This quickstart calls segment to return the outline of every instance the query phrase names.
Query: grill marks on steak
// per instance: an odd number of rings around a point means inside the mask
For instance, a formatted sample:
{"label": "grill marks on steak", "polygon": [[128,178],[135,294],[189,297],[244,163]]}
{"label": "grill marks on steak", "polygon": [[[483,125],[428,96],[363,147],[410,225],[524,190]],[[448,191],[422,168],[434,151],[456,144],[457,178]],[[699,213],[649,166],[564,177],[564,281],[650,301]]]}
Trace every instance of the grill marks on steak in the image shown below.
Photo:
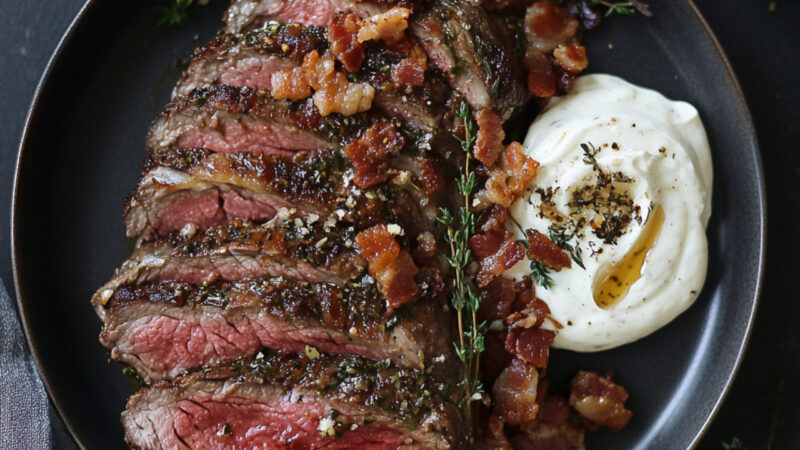
{"label": "grill marks on steak", "polygon": [[282,222],[257,225],[245,221],[233,220],[226,224],[190,234],[176,232],[142,245],[115,273],[112,279],[97,291],[92,300],[101,319],[105,321],[106,311],[102,307],[119,287],[126,285],[168,280],[183,280],[190,283],[217,280],[235,281],[266,276],[280,276],[311,282],[327,282],[343,285],[366,272],[366,261],[350,248],[356,231],[352,226],[334,227],[334,222],[306,224],[299,218],[288,218]]}
{"label": "grill marks on steak", "polygon": [[328,48],[327,36],[324,28],[316,26],[305,27],[297,24],[285,24],[275,23],[264,29],[256,30],[241,34],[224,34],[216,36],[210,42],[194,51],[189,68],[185,71],[173,92],[173,97],[189,95],[194,89],[213,84],[221,84],[259,89],[271,89],[271,75],[278,71],[300,66],[305,55],[313,50],[322,52]]}
{"label": "grill marks on steak", "polygon": [[312,358],[303,354],[266,351],[258,356],[214,367],[180,378],[172,383],[163,382],[142,390],[129,399],[126,411],[122,415],[126,441],[135,448],[186,448],[209,447],[242,448],[426,448],[437,449],[460,448],[464,445],[465,430],[458,408],[453,402],[457,391],[435,370],[432,374],[416,369],[401,369],[384,362],[375,362],[352,356],[319,355]]}
{"label": "grill marks on steak", "polygon": [[287,100],[277,100],[271,97],[268,92],[249,88],[220,85],[196,89],[186,96],[173,99],[153,123],[148,134],[147,145],[149,151],[171,146],[204,148],[213,151],[226,153],[243,152],[289,155],[298,151],[320,149],[331,149],[341,145],[343,141],[355,135],[371,122],[367,115],[359,114],[348,117],[334,114],[322,117],[310,98],[294,102]]}
{"label": "grill marks on steak", "polygon": [[[342,213],[340,219],[363,228],[382,221],[406,224],[412,229],[426,227],[428,210],[435,207],[433,202],[425,208],[418,206],[422,194],[410,184],[406,186],[393,182],[361,190],[352,185],[353,173],[340,152],[319,150],[288,156],[243,153],[229,154],[215,153],[201,149],[165,148],[156,150],[146,163],[143,179],[126,204],[124,215],[128,237],[148,238],[183,229],[187,225],[204,229],[234,218],[263,222],[272,219],[282,208],[296,209],[298,214],[325,218],[337,211]],[[421,179],[425,176],[421,173],[414,176]]]}
{"label": "grill marks on steak", "polygon": [[243,355],[253,356],[262,347],[301,352],[307,345],[327,353],[362,355],[374,360],[388,359],[400,366],[424,368],[436,357],[450,353],[446,330],[439,328],[446,318],[438,298],[418,302],[400,309],[390,309],[368,276],[342,286],[331,283],[311,283],[279,277],[266,277],[235,282],[215,282],[196,284],[179,281],[164,281],[119,287],[105,305],[104,327],[100,337],[101,343],[111,350],[111,358],[131,365],[147,382],[174,378],[190,369],[235,359]]}
{"label": "grill marks on steak", "polygon": [[234,0],[222,18],[226,23],[228,32],[237,33],[262,27],[270,20],[281,22],[291,22],[306,25],[318,25],[325,26],[329,24],[335,13],[346,11],[353,11],[366,17],[385,12],[391,5],[408,6],[411,2],[407,0],[379,0],[375,1],[343,0]]}
{"label": "grill marks on steak", "polygon": [[452,87],[464,96],[473,109],[493,108],[505,121],[520,110],[530,96],[525,88],[524,79],[518,62],[507,43],[508,39],[503,39],[504,33],[483,8],[468,1],[447,0],[427,3],[426,8],[414,16],[410,25],[411,33],[417,37],[430,58],[448,78]]}
{"label": "grill marks on steak", "polygon": [[[189,95],[193,89],[220,84],[270,90],[272,73],[301,66],[304,55],[314,50],[321,54],[329,47],[325,29],[315,26],[305,27],[295,24],[270,23],[267,28],[255,30],[242,34],[230,34],[218,36],[205,46],[195,51],[192,62],[174,91],[174,95]],[[355,82],[367,82],[375,88],[373,105],[388,116],[400,118],[409,126],[430,132],[436,128],[443,107],[450,94],[442,74],[436,69],[429,70],[421,86],[399,85],[392,75],[401,67],[408,56],[407,52],[390,48],[382,42],[368,40],[365,44],[364,62],[356,73],[351,75]]]}

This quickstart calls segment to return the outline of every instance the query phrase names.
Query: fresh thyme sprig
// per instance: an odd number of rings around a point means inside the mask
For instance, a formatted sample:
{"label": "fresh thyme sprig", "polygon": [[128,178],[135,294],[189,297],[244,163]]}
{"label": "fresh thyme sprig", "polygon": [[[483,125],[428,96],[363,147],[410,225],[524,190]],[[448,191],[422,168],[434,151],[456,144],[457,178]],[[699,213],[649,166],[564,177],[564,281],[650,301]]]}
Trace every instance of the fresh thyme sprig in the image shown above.
{"label": "fresh thyme sprig", "polygon": [[[160,13],[160,17],[157,23],[159,25],[176,26],[181,25],[186,21],[188,14],[188,10],[195,2],[195,0],[170,0],[167,5],[157,7],[157,11]],[[207,4],[208,0],[198,0],[197,3],[202,4]]]}
{"label": "fresh thyme sprig", "polygon": [[450,249],[449,264],[453,268],[455,276],[453,289],[451,295],[451,302],[457,313],[459,336],[458,342],[454,343],[456,354],[464,366],[464,378],[461,383],[465,390],[465,395],[462,401],[469,423],[472,423],[472,402],[481,398],[483,387],[479,377],[480,354],[484,349],[484,341],[483,332],[486,324],[477,322],[477,311],[480,305],[480,299],[466,270],[472,259],[472,253],[469,247],[469,240],[476,232],[476,216],[470,209],[472,198],[477,186],[477,178],[470,165],[472,161],[472,150],[477,136],[470,109],[466,103],[462,102],[457,112],[464,126],[464,139],[455,136],[465,154],[465,161],[459,177],[456,181],[458,192],[463,198],[464,204],[458,208],[458,213],[454,216],[448,208],[441,208],[441,216],[438,221],[446,226]]}
{"label": "fresh thyme sprig", "polygon": [[568,242],[572,237],[572,236],[562,229],[551,229],[548,234],[549,238],[557,245],[567,252],[578,266],[585,269],[585,267],[582,258],[582,250],[577,244],[574,246]]}
{"label": "fresh thyme sprig", "polygon": [[531,277],[536,281],[536,285],[548,289],[552,287],[554,283],[549,273],[549,269],[541,263],[537,261],[532,260],[530,265]]}
{"label": "fresh thyme sprig", "polygon": [[643,15],[648,17],[652,15],[649,8],[649,5],[637,0],[622,1],[616,0],[584,0],[585,3],[590,6],[595,6],[599,5],[607,8],[605,15],[607,17],[612,15],[615,13],[622,15],[626,15],[633,14],[638,11]]}

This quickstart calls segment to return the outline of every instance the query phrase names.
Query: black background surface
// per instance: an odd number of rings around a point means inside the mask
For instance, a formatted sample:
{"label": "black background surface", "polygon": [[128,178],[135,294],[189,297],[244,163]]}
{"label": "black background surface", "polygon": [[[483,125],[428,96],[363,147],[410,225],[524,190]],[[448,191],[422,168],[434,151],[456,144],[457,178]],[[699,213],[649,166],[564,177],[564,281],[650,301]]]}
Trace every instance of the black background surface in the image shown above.
{"label": "black background surface", "polygon": [[[800,364],[800,305],[797,293],[800,289],[800,276],[793,259],[800,249],[800,239],[795,232],[800,221],[800,69],[800,2],[787,0],[772,2],[764,0],[696,0],[729,57],[747,98],[759,135],[766,178],[768,199],[768,254],[763,292],[756,324],[744,362],[728,398],[702,443],[700,448],[720,448],[737,437],[750,449],[772,448],[777,449],[800,448],[800,377],[796,374]],[[8,230],[13,171],[18,143],[27,110],[38,80],[60,37],[82,4],[82,0],[0,0],[0,121],[0,277],[9,292],[13,292]],[[671,0],[652,1],[653,10],[671,7]]]}

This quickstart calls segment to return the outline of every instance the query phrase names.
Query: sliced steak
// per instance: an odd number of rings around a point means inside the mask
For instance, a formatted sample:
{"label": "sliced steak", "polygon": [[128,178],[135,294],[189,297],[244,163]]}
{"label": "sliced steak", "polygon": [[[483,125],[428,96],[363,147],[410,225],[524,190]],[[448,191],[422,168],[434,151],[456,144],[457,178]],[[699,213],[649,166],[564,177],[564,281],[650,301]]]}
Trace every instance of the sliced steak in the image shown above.
{"label": "sliced steak", "polygon": [[296,24],[281,24],[276,22],[265,28],[241,34],[224,34],[216,36],[207,44],[195,50],[189,68],[185,71],[173,92],[173,97],[189,95],[194,89],[210,85],[219,84],[260,89],[271,89],[271,75],[278,71],[300,66],[304,56],[312,50],[316,50],[321,53],[329,47],[325,29],[317,26],[306,27]]}
{"label": "sliced steak", "polygon": [[335,226],[331,216],[325,224],[318,220],[312,224],[299,218],[288,218],[276,224],[279,217],[263,226],[237,220],[201,231],[183,230],[142,245],[115,273],[112,279],[95,294],[92,300],[100,317],[104,319],[105,310],[101,307],[108,302],[114,291],[122,286],[156,281],[181,280],[194,284],[216,280],[234,281],[265,276],[284,276],[292,279],[313,282],[328,282],[342,285],[366,273],[366,261],[351,248],[356,230],[351,226]]}
{"label": "sliced steak", "polygon": [[222,18],[226,23],[228,32],[237,33],[261,27],[269,21],[290,22],[306,25],[318,25],[327,26],[335,13],[349,10],[362,13],[365,17],[381,13],[394,4],[405,4],[411,2],[405,1],[389,0],[372,2],[353,0],[234,0]]}
{"label": "sliced steak", "polygon": [[452,339],[446,338],[448,318],[438,298],[423,299],[398,309],[390,309],[371,277],[363,277],[344,286],[328,283],[310,283],[279,277],[266,277],[235,282],[215,282],[196,284],[179,281],[166,281],[124,286],[117,289],[104,307],[104,328],[100,335],[100,342],[111,350],[111,358],[130,364],[148,382],[174,378],[190,369],[235,359],[243,355],[253,356],[262,347],[299,352],[309,345],[325,353],[361,355],[374,360],[389,359],[399,366],[424,368],[436,357],[450,354]]}
{"label": "sliced steak", "polygon": [[220,85],[196,89],[186,96],[173,99],[152,124],[147,139],[148,151],[170,146],[203,148],[222,153],[245,152],[275,154],[290,154],[297,151],[334,148],[350,137],[354,136],[371,121],[364,113],[347,117],[337,114],[322,117],[310,98],[302,101],[277,100],[271,97],[268,92],[248,88]]}
{"label": "sliced steak", "polygon": [[[156,150],[146,163],[142,180],[127,202],[124,213],[127,236],[147,239],[191,226],[202,229],[221,224],[233,218],[262,222],[272,219],[281,208],[296,209],[299,215],[324,217],[341,210],[341,219],[362,228],[381,222],[397,223],[412,231],[431,225],[435,213],[435,198],[423,207],[419,204],[424,195],[413,186],[421,184],[422,175],[415,175],[404,185],[398,177],[386,183],[363,189],[358,188],[352,183],[353,173],[341,152],[335,150],[303,152],[290,157],[284,156],[244,153],[230,154],[214,153],[201,149],[166,148]],[[395,162],[409,161],[410,170],[415,170],[413,162],[418,160],[410,157],[398,157]]]}
{"label": "sliced steak", "polygon": [[416,369],[400,369],[385,362],[372,362],[359,357],[273,352],[266,351],[254,357],[215,367],[180,378],[172,383],[163,382],[142,390],[130,398],[121,419],[127,443],[134,448],[154,449],[169,448],[266,448],[409,449],[413,448],[444,449],[465,447],[466,431],[458,408],[453,401],[459,393],[441,376]]}
{"label": "sliced steak", "polygon": [[430,58],[448,78],[452,87],[464,96],[475,110],[490,107],[496,110],[503,120],[508,119],[521,109],[530,96],[525,87],[524,78],[519,62],[514,56],[507,39],[503,39],[504,33],[481,7],[469,1],[438,1],[425,3],[425,8],[414,15],[409,25],[412,33],[418,38]]}
{"label": "sliced steak", "polygon": [[[325,29],[317,26],[304,27],[294,24],[272,23],[267,28],[250,31],[244,34],[228,34],[215,37],[210,43],[194,52],[192,62],[175,88],[174,95],[179,96],[189,95],[194,89],[219,84],[270,90],[272,73],[301,66],[305,54],[313,50],[323,53],[328,45]],[[450,95],[444,76],[436,69],[428,70],[423,83],[418,86],[400,85],[393,75],[404,65],[408,55],[402,51],[390,49],[381,42],[370,41],[365,44],[365,60],[359,71],[351,75],[354,80],[368,82],[376,89],[373,105],[387,116],[400,118],[409,126],[431,132],[437,127],[443,107]]]}

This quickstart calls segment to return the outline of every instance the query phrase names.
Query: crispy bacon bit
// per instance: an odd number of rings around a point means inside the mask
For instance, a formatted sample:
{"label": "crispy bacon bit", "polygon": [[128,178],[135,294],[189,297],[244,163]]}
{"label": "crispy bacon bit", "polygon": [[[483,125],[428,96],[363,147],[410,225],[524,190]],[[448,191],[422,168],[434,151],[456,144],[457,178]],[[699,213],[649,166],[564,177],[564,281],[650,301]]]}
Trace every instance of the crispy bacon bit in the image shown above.
{"label": "crispy bacon bit", "polygon": [[507,219],[507,212],[505,208],[499,205],[492,205],[484,212],[477,226],[481,233],[470,237],[469,245],[479,264],[479,269],[475,277],[478,288],[485,289],[494,278],[521,260],[524,255],[524,248],[520,243],[515,241],[505,229],[505,223]]}
{"label": "crispy bacon bit", "polygon": [[328,39],[330,43],[330,49],[333,54],[343,65],[346,70],[352,73],[359,70],[364,60],[365,54],[361,41],[357,38],[360,29],[363,24],[362,18],[355,13],[338,13],[334,15],[328,28]]}
{"label": "crispy bacon bit", "polygon": [[579,27],[578,20],[562,7],[550,1],[536,1],[526,11],[524,22],[526,39],[529,48],[538,52],[545,54],[552,52],[558,45],[574,37]]}
{"label": "crispy bacon bit", "polygon": [[345,147],[345,152],[353,166],[355,173],[353,181],[359,188],[366,188],[386,180],[388,176],[389,161],[391,153],[396,151],[403,147],[405,140],[392,122],[383,121],[371,125],[361,137],[348,143]]}
{"label": "crispy bacon bit", "polygon": [[588,67],[588,60],[586,54],[586,49],[579,43],[575,42],[571,42],[566,44],[559,44],[553,52],[555,63],[566,71],[571,74],[576,74],[584,70]]}
{"label": "crispy bacon bit", "polygon": [[435,254],[437,247],[436,237],[429,231],[421,232],[417,237],[417,245],[413,252],[414,259],[418,262],[423,262],[432,258]]}
{"label": "crispy bacon bit", "polygon": [[503,146],[502,142],[505,136],[502,126],[502,120],[498,114],[490,108],[482,108],[476,115],[476,121],[479,128],[477,135],[476,143],[473,152],[475,158],[488,167],[492,167],[503,151]]}
{"label": "crispy bacon bit", "polygon": [[360,254],[368,261],[368,272],[376,280],[388,302],[389,308],[396,308],[415,299],[418,293],[418,288],[413,276],[419,271],[408,251],[402,249],[385,224],[372,226],[357,235],[355,240]]}
{"label": "crispy bacon bit", "polygon": [[413,46],[409,51],[409,56],[392,67],[392,81],[401,86],[411,87],[422,86],[424,83],[425,72],[427,69],[427,57],[423,49],[418,46]]}
{"label": "crispy bacon bit", "polygon": [[444,176],[437,162],[437,160],[430,156],[425,156],[421,158],[419,168],[419,180],[427,195],[431,195],[441,190],[444,186]]}
{"label": "crispy bacon bit", "polygon": [[529,229],[525,231],[528,243],[528,248],[527,255],[529,259],[539,262],[551,269],[559,271],[563,268],[571,268],[571,260],[569,254],[555,243],[547,236],[536,230]]}
{"label": "crispy bacon bit", "polygon": [[344,74],[336,71],[333,57],[329,54],[320,57],[316,51],[311,51],[304,59],[302,70],[312,88],[316,90],[313,96],[313,101],[323,117],[335,112],[347,116],[370,109],[375,92],[374,88],[366,83],[350,83]]}
{"label": "crispy bacon bit", "polygon": [[603,376],[592,372],[580,371],[572,381],[569,403],[580,415],[601,426],[605,426],[614,431],[619,431],[625,426],[632,416],[632,412],[624,407],[624,403],[629,396],[625,389],[612,381],[610,376]]}
{"label": "crispy bacon bit", "polygon": [[549,357],[549,350],[555,336],[554,332],[537,328],[523,328],[515,327],[510,330],[505,343],[506,350],[538,368],[546,368]]}
{"label": "crispy bacon bit", "polygon": [[534,96],[541,98],[549,98],[556,94],[556,76],[550,61],[545,55],[535,51],[530,51],[525,57],[523,63],[528,71],[527,78],[528,88]]}
{"label": "crispy bacon bit", "polygon": [[497,230],[484,234],[476,235],[469,239],[470,247],[475,255],[479,263],[479,269],[475,276],[476,282],[479,288],[485,288],[493,279],[504,271],[509,269],[522,259],[524,255],[524,248],[520,243],[512,239],[509,232]]}
{"label": "crispy bacon bit", "polygon": [[273,97],[277,99],[283,99],[287,98],[293,100],[298,100],[311,96],[311,88],[300,67],[294,67],[294,68],[282,70],[275,72],[271,75],[271,86],[270,90]]}
{"label": "crispy bacon bit", "polygon": [[478,312],[478,317],[480,321],[486,321],[503,320],[511,314],[516,300],[516,294],[514,288],[514,282],[509,278],[501,275],[494,278],[485,288],[480,290],[481,303]]}
{"label": "crispy bacon bit", "polygon": [[372,16],[363,24],[358,32],[357,37],[358,42],[362,43],[369,40],[375,40],[380,39],[390,44],[405,38],[405,31],[408,26],[408,18],[410,14],[410,9],[403,7],[394,7],[383,13]]}
{"label": "crispy bacon bit", "polygon": [[585,430],[581,427],[575,424],[568,422],[558,425],[553,425],[546,423],[537,421],[523,426],[521,432],[512,437],[511,441],[515,449],[522,450],[540,450],[544,449],[553,450],[584,449],[584,440]]}
{"label": "crispy bacon bit", "polygon": [[484,188],[478,195],[488,202],[508,207],[526,190],[535,177],[539,166],[538,162],[523,153],[521,145],[517,142],[511,142],[502,154],[500,162],[489,171],[489,177]]}
{"label": "crispy bacon bit", "polygon": [[538,372],[536,368],[519,358],[514,358],[511,363],[500,375],[495,382],[492,392],[495,403],[493,414],[503,419],[507,423],[513,425],[520,425],[534,420],[539,410],[537,399]]}

